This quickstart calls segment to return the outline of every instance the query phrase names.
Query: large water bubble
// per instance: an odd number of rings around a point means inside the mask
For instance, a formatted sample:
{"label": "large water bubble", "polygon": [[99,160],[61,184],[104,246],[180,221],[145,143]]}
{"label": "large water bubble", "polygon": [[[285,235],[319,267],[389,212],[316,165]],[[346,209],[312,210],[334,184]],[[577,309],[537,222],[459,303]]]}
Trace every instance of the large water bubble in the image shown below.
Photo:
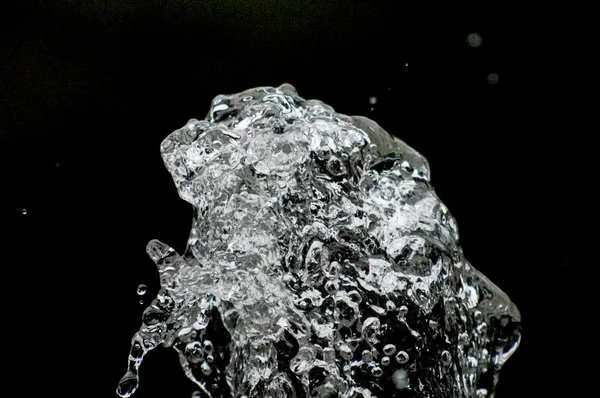
{"label": "large water bubble", "polygon": [[156,297],[144,312],[142,326],[132,339],[128,368],[116,391],[125,398],[138,388],[140,366],[145,355],[160,344],[177,350],[184,373],[199,387],[199,395],[214,398],[291,398],[428,397],[433,398],[492,397],[501,367],[520,342],[520,313],[505,294],[465,260],[458,242],[457,223],[431,187],[428,162],[417,152],[367,118],[342,115],[320,101],[302,99],[291,85],[285,84],[279,87],[260,87],[229,96],[217,95],[205,120],[190,120],[185,126],[169,135],[161,144],[161,154],[182,198],[194,206],[194,220],[185,252],[181,255],[169,246],[153,239],[146,250],[159,269],[161,288]]}

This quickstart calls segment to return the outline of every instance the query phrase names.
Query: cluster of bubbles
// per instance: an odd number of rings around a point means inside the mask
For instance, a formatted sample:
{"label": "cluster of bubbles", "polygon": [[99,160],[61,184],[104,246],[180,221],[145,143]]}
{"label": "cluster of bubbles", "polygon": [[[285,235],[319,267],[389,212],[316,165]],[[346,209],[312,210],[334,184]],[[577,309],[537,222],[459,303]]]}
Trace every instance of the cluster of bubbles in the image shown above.
{"label": "cluster of bubbles", "polygon": [[413,396],[430,398],[492,396],[501,366],[520,343],[520,313],[504,293],[466,261],[459,246],[456,222],[430,185],[428,162],[417,152],[367,118],[342,115],[320,101],[302,99],[290,84],[279,87],[263,87],[228,96],[217,96],[205,120],[191,120],[164,140],[160,152],[182,198],[194,206],[194,220],[185,252],[181,255],[164,243],[152,240],[146,250],[159,269],[161,288],[156,297],[144,312],[142,326],[132,339],[128,368],[116,391],[125,398],[138,388],[140,366],[145,354],[160,344],[177,350],[184,373],[199,387],[198,395],[213,398],[373,398]]}

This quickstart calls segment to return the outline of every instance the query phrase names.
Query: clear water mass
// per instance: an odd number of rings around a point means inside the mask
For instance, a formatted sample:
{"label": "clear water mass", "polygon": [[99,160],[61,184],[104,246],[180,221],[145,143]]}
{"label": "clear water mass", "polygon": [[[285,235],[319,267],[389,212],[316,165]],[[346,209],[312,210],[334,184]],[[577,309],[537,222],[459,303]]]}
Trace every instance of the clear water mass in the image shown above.
{"label": "clear water mass", "polygon": [[139,372],[144,356],[160,344],[177,350],[183,372],[200,388],[199,396],[214,398],[386,398],[390,397],[469,398],[493,397],[501,367],[519,345],[521,334],[520,313],[509,297],[466,260],[461,249],[456,221],[433,191],[427,159],[366,117],[342,115],[319,100],[304,100],[289,83],[276,87],[259,87],[232,95],[217,95],[205,120],[193,119],[162,141],[160,151],[181,198],[194,206],[193,224],[184,254],[154,239],[145,248],[159,270],[161,289],[144,312],[141,327],[132,338],[127,370],[116,391],[122,397],[132,396],[139,384]]}

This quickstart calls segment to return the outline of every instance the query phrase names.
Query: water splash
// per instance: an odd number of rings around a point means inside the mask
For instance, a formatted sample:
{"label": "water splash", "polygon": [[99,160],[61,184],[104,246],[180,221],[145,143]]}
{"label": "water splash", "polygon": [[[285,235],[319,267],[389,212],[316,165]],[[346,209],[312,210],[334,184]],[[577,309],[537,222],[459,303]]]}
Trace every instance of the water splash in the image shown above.
{"label": "water splash", "polygon": [[153,239],[145,249],[159,269],[161,289],[143,314],[142,326],[132,339],[128,368],[116,391],[123,397],[131,396],[138,387],[140,366],[145,355],[160,344],[177,350],[185,375],[198,386],[201,396],[216,398],[394,397],[409,396],[439,398],[493,396],[500,369],[520,342],[520,314],[503,292],[467,262],[461,250],[456,222],[430,185],[428,162],[417,152],[366,117],[341,115],[320,101],[302,99],[291,85],[263,87],[228,96],[217,95],[205,120],[190,120],[185,126],[169,135],[161,144],[161,154],[182,198],[194,206],[194,220],[185,252],[180,256],[172,247]]}

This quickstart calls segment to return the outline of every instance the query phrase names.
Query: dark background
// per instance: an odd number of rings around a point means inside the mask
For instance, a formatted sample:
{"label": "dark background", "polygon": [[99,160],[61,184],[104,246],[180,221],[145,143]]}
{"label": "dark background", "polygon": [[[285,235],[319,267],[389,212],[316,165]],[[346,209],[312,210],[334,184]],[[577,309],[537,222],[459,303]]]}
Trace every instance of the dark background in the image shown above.
{"label": "dark background", "polygon": [[[579,383],[571,378],[575,329],[570,326],[579,315],[570,301],[579,294],[571,275],[582,261],[574,232],[579,191],[570,178],[578,164],[568,137],[548,141],[534,116],[532,77],[524,73],[520,32],[515,29],[516,8],[494,2],[439,5],[413,1],[354,1],[224,0],[218,1],[58,0],[20,2],[9,11],[0,12],[0,147],[2,186],[3,259],[6,326],[10,386],[25,395],[116,397],[115,388],[126,367],[130,338],[140,326],[142,309],[135,288],[141,283],[148,284],[147,303],[159,290],[158,273],[143,249],[155,237],[183,252],[191,223],[191,207],[180,199],[159,154],[160,141],[191,118],[203,119],[214,95],[239,92],[252,87],[292,83],[303,98],[319,98],[344,114],[366,115],[422,153],[430,162],[434,188],[458,221],[465,256],[513,299],[523,315],[523,344],[504,367],[496,397],[572,396]],[[195,386],[184,377],[174,350],[158,348],[147,356],[141,369],[141,385],[134,397],[189,397]],[[467,34],[477,32],[484,40],[479,48],[467,46]],[[487,75],[498,72],[498,84],[488,84]],[[378,97],[375,106],[368,103],[371,96]],[[540,376],[552,369],[556,376]]]}

